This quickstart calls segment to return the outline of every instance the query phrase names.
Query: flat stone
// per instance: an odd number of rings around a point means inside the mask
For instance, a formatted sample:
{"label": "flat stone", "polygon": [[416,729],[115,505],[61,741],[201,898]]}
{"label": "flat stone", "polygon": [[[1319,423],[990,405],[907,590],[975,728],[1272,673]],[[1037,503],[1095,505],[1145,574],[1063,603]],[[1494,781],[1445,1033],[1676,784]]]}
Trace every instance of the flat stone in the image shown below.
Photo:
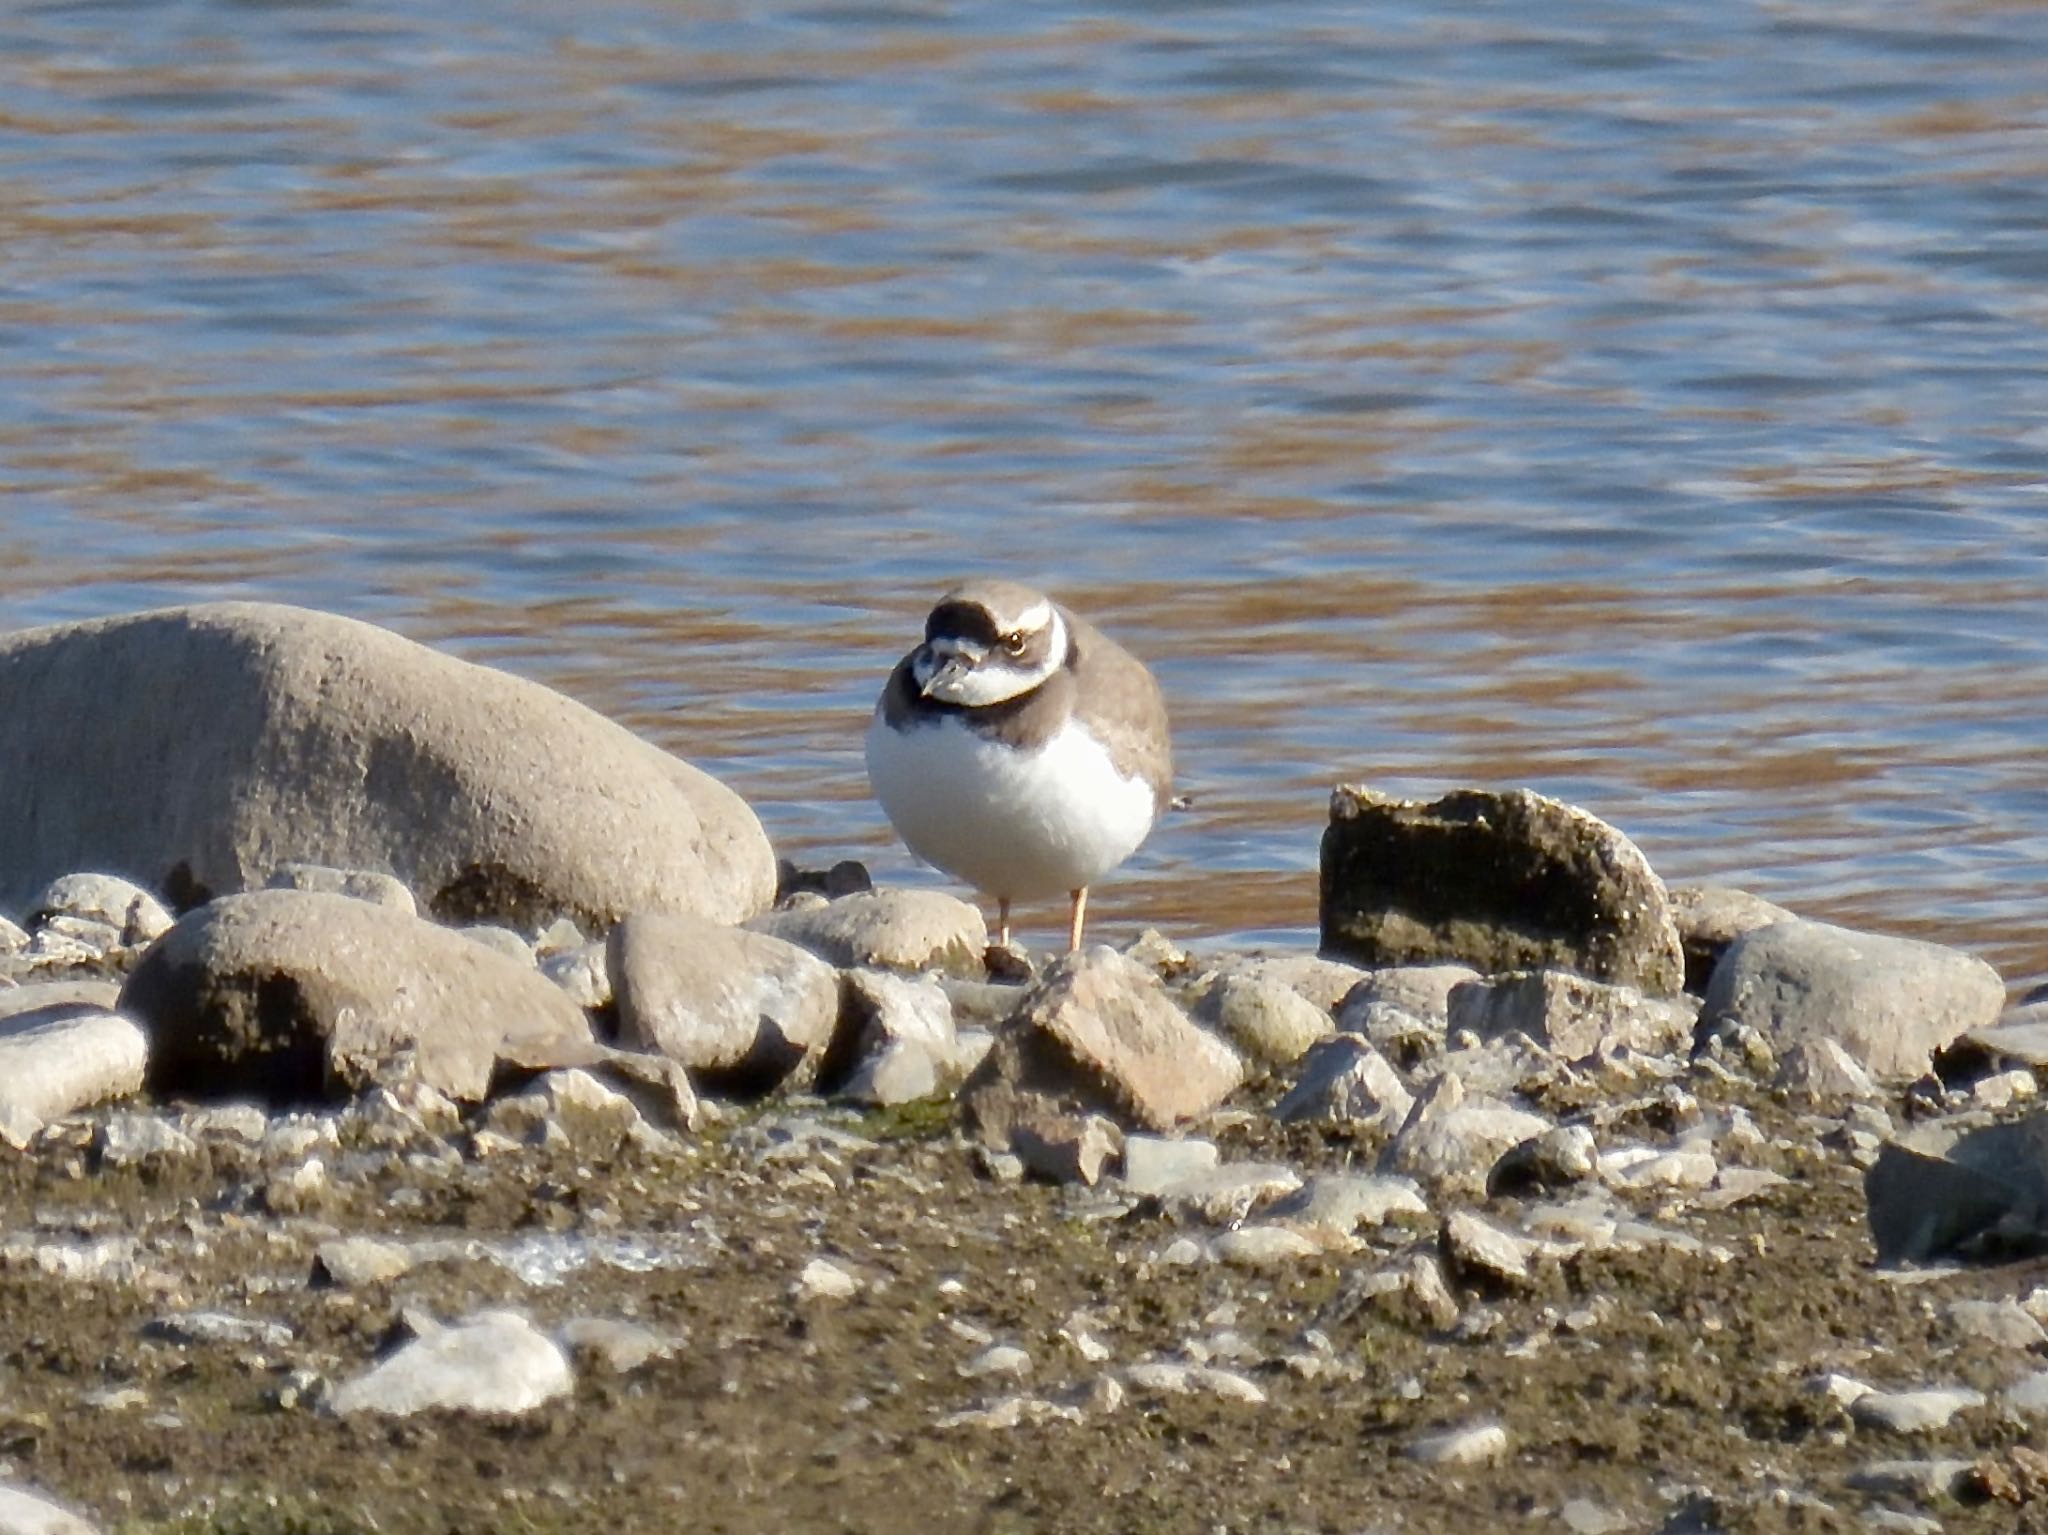
{"label": "flat stone", "polygon": [[2001,1394],[2000,1401],[2009,1412],[2030,1418],[2048,1417],[2048,1370],[2035,1370],[2010,1383]]}
{"label": "flat stone", "polygon": [[944,892],[925,889],[890,889],[855,893],[814,905],[798,905],[764,914],[747,924],[752,930],[790,941],[838,967],[913,971],[938,970],[964,976],[981,974],[989,936],[979,908]]}
{"label": "flat stone", "polygon": [[251,1347],[279,1349],[289,1346],[295,1338],[294,1330],[286,1324],[219,1311],[186,1311],[155,1317],[143,1327],[143,1336],[176,1344]]}
{"label": "flat stone", "polygon": [[372,1084],[418,1081],[465,1102],[483,1098],[498,1060],[529,1067],[579,1063],[599,1055],[585,1014],[529,966],[488,952],[456,933],[395,910],[336,895],[266,889],[223,898],[187,915],[146,953],[121,991],[120,1010],[143,1024],[150,1038],[148,1084],[153,1092],[210,1098],[253,1097],[274,1104],[346,1097]]}
{"label": "flat stone", "polygon": [[862,1281],[844,1266],[826,1258],[814,1258],[808,1262],[799,1275],[794,1288],[794,1295],[799,1301],[846,1300],[858,1293]]}
{"label": "flat stone", "polygon": [[1343,1173],[1323,1173],[1312,1176],[1300,1189],[1274,1202],[1263,1211],[1268,1220],[1329,1229],[1348,1236],[1362,1227],[1379,1227],[1397,1215],[1427,1216],[1428,1208],[1417,1185],[1407,1178]]}
{"label": "flat stone", "polygon": [[114,930],[119,944],[133,946],[151,943],[172,925],[172,916],[155,895],[130,880],[111,874],[69,873],[52,880],[29,904],[31,928],[43,924],[56,915],[98,921]]}
{"label": "flat stone", "polygon": [[1257,955],[1230,961],[1226,973],[1239,978],[1261,981],[1276,981],[1291,988],[1326,1015],[1333,1013],[1338,1003],[1369,974],[1360,967],[1310,954]]}
{"label": "flat stone", "polygon": [[1872,1391],[1858,1397],[1849,1407],[1851,1418],[1861,1426],[1882,1428],[1901,1435],[1931,1432],[1946,1426],[1958,1413],[1983,1406],[1987,1400],[1983,1393],[1969,1388],[1940,1388],[1896,1392]]}
{"label": "flat stone", "polygon": [[1486,973],[1556,967],[1665,997],[1679,993],[1684,973],[1679,940],[1663,887],[1638,849],[1623,834],[1582,810],[1526,790],[1462,790],[1429,804],[1397,800],[1354,785],[1335,789],[1321,853],[1321,946],[1328,956],[1382,966],[1455,960]]}
{"label": "flat stone", "polygon": [[1298,991],[1276,978],[1226,973],[1216,976],[1202,991],[1190,1014],[1195,1022],[1224,1036],[1247,1060],[1263,1067],[1283,1067],[1301,1058],[1317,1041],[1327,1038],[1335,1028],[1330,1014],[1304,998]]}
{"label": "flat stone", "polygon": [[1423,1464],[1453,1466],[1484,1464],[1504,1459],[1509,1447],[1507,1430],[1498,1423],[1483,1422],[1450,1428],[1421,1436],[1409,1442],[1406,1451],[1409,1457]]}
{"label": "flat stone", "polygon": [[1340,1029],[1372,1036],[1365,1022],[1369,1010],[1376,1006],[1397,1008],[1424,1021],[1441,1037],[1448,1027],[1449,997],[1458,986],[1481,979],[1479,972],[1468,965],[1457,963],[1394,965],[1366,972],[1337,1005],[1336,1018]]}
{"label": "flat stone", "polygon": [[1712,1185],[1720,1169],[1710,1145],[1688,1144],[1671,1148],[1619,1147],[1599,1157],[1599,1175],[1612,1187],[1632,1189],[1664,1188],[1700,1190]]}
{"label": "flat stone", "polygon": [[628,918],[611,932],[608,963],[616,994],[621,1044],[657,1052],[683,1064],[705,1084],[726,1091],[760,1092],[790,1079],[799,1085],[816,1075],[841,1011],[839,978],[833,968],[804,949],[782,939],[684,916],[647,913]]}
{"label": "flat stone", "polygon": [[989,1144],[1000,1144],[1025,1100],[1047,1101],[1080,1112],[1103,1112],[1125,1127],[1162,1131],[1213,1107],[1243,1081],[1243,1063],[1229,1047],[1188,1020],[1149,971],[1099,946],[1062,958],[1030,989],[960,1093],[969,1122]]}
{"label": "flat stone", "polygon": [[1515,1031],[1569,1060],[1580,1060],[1605,1050],[1628,1049],[1647,1054],[1677,1053],[1690,1048],[1698,1009],[1686,1001],[1650,997],[1634,987],[1610,985],[1561,970],[1517,971],[1455,986],[1448,997],[1448,1025],[1451,1030],[1469,1030],[1487,1041]]}
{"label": "flat stone", "polygon": [[27,1488],[14,1484],[0,1483],[0,1535],[98,1535],[98,1526],[61,1504]]}
{"label": "flat stone", "polygon": [[1273,1109],[1274,1117],[1282,1122],[1333,1123],[1390,1130],[1398,1128],[1406,1119],[1415,1102],[1396,1071],[1367,1040],[1351,1034],[1340,1034],[1319,1042],[1304,1055],[1296,1081]]}
{"label": "flat stone", "polygon": [[197,1157],[200,1151],[198,1143],[166,1119],[154,1114],[138,1113],[118,1113],[109,1117],[96,1134],[95,1145],[103,1164],[110,1166],[134,1166],[160,1161],[174,1161]]}
{"label": "flat stone", "polygon": [[1994,968],[1962,951],[1920,941],[1863,933],[1821,923],[1796,920],[1755,929],[1731,945],[1714,972],[1699,1021],[1702,1040],[1730,1029],[1754,1028],[1781,1054],[1796,1043],[1831,1037],[1867,1070],[1884,1079],[1911,1079],[1928,1071],[1934,1053],[1968,1031],[1990,1025],[2000,1016],[2006,990]]}
{"label": "flat stone", "polygon": [[629,1374],[651,1363],[672,1357],[679,1340],[633,1321],[607,1318],[579,1317],[566,1322],[560,1330],[560,1340],[576,1363],[600,1365],[614,1375]]}
{"label": "flat stone", "polygon": [[1243,1220],[1254,1206],[1296,1192],[1303,1180],[1292,1168],[1276,1163],[1240,1162],[1221,1164],[1210,1169],[1193,1171],[1155,1187],[1147,1196],[1174,1219],[1198,1219],[1218,1226]]}
{"label": "flat stone", "polygon": [[1441,1077],[1417,1099],[1407,1119],[1380,1155],[1378,1171],[1410,1176],[1439,1193],[1483,1193],[1489,1171],[1507,1150],[1552,1128],[1542,1117],[1484,1097],[1467,1097],[1461,1079],[1453,1072]]}
{"label": "flat stone", "polygon": [[373,870],[337,868],[333,866],[302,862],[287,862],[272,869],[264,888],[297,890],[339,895],[391,908],[409,915],[418,915],[418,906],[411,888],[394,875]]}
{"label": "flat stone", "polygon": [[1780,1054],[1773,1086],[1813,1102],[1824,1103],[1875,1097],[1881,1091],[1869,1072],[1836,1040],[1825,1035],[1799,1041]]}
{"label": "flat stone", "polygon": [[0,782],[34,788],[0,799],[0,907],[20,911],[47,880],[78,869],[116,869],[185,903],[261,887],[278,866],[294,862],[391,871],[440,919],[496,918],[531,928],[565,913],[604,927],[635,911],[676,911],[736,922],[763,910],[774,895],[775,859],[755,816],[730,789],[570,699],[537,684],[429,650],[380,628],[321,612],[269,604],[212,603],[29,630],[0,637]]}
{"label": "flat stone", "polygon": [[1470,1211],[1460,1210],[1447,1215],[1440,1228],[1440,1244],[1446,1264],[1454,1274],[1494,1288],[1526,1288],[1531,1279],[1531,1265],[1546,1252],[1542,1243],[1506,1229]]}
{"label": "flat stone", "polygon": [[25,1146],[49,1121],[90,1105],[135,1094],[143,1085],[148,1049],[147,1037],[137,1024],[81,997],[102,998],[113,987],[49,984],[25,986],[0,995],[0,1139],[17,1149]]}
{"label": "flat stone", "polygon": [[1670,888],[1668,899],[1684,955],[1686,991],[1698,996],[1706,992],[1713,970],[1728,947],[1750,931],[1782,921],[1796,920],[1795,914],[1759,896],[1732,887],[1695,885]]}
{"label": "flat stone", "polygon": [[1262,1268],[1282,1265],[1324,1255],[1326,1247],[1288,1225],[1253,1224],[1236,1227],[1220,1234],[1211,1242],[1211,1254],[1219,1262],[1239,1268]]}
{"label": "flat stone", "polygon": [[363,1375],[334,1388],[326,1404],[336,1415],[373,1414],[403,1417],[430,1410],[516,1415],[526,1413],[570,1392],[573,1382],[569,1360],[560,1347],[516,1313],[488,1310],[455,1325],[432,1326]]}
{"label": "flat stone", "polygon": [[322,1243],[316,1251],[312,1276],[314,1284],[351,1288],[387,1283],[402,1276],[414,1267],[417,1261],[413,1252],[403,1244],[365,1236],[334,1238]]}
{"label": "flat stone", "polygon": [[1208,1173],[1220,1164],[1220,1150],[1212,1140],[1167,1138],[1133,1133],[1124,1138],[1122,1175],[1127,1191],[1140,1197],[1154,1195],[1186,1179]]}
{"label": "flat stone", "polygon": [[1695,1203],[1700,1209],[1723,1210],[1758,1197],[1790,1182],[1785,1176],[1770,1169],[1724,1166],[1719,1169],[1713,1185],[1699,1196]]}
{"label": "flat stone", "polygon": [[1132,1365],[1121,1374],[1125,1382],[1136,1390],[1163,1395],[1208,1395],[1249,1405],[1260,1405],[1267,1401],[1266,1393],[1248,1377],[1229,1369],[1170,1361],[1150,1361]]}
{"label": "flat stone", "polygon": [[1959,1299],[1948,1303],[1944,1310],[1944,1318],[1951,1329],[1959,1336],[1986,1342],[2017,1354],[2039,1345],[2048,1344],[2048,1330],[2015,1301]]}
{"label": "flat stone", "polygon": [[1009,1378],[1021,1378],[1030,1374],[1034,1365],[1027,1350],[1012,1345],[994,1344],[988,1347],[960,1365],[957,1373],[966,1378],[972,1379],[988,1377]]}

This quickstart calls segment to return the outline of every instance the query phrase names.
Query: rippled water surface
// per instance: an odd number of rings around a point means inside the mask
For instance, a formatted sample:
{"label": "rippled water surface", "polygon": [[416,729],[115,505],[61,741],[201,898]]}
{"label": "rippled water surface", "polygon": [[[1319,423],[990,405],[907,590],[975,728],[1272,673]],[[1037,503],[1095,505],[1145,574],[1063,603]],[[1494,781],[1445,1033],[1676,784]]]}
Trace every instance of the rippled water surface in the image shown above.
{"label": "rippled water surface", "polygon": [[1172,818],[1097,907],[1111,936],[1140,924],[1278,937],[1307,929],[1326,787],[1341,777],[1419,793],[1473,781],[1528,784],[1583,804],[1634,834],[1668,880],[1735,880],[1810,912],[1968,944],[2020,979],[2048,972],[2048,637],[2048,6],[1970,3],[1483,4],[951,3],[188,3],[17,5],[0,18],[0,623],[23,625],[202,596],[262,596],[330,606],[556,684],[721,773],[750,796],[785,851],[911,872],[866,795],[858,741],[874,691],[937,589],[967,570],[1044,582],[1153,660],[1171,696],[1190,811]]}

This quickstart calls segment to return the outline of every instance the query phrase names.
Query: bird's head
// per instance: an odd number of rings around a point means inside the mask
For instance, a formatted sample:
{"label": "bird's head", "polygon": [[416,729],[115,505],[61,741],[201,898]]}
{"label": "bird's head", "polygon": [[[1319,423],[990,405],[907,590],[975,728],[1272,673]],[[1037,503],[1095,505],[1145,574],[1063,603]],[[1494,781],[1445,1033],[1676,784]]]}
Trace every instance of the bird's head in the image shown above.
{"label": "bird's head", "polygon": [[970,708],[991,706],[1014,699],[1041,685],[1066,663],[1070,641],[1066,625],[1056,607],[1044,595],[1011,582],[975,582],[955,589],[940,600],[927,618],[924,641],[911,656],[911,675],[922,695],[940,702]]}

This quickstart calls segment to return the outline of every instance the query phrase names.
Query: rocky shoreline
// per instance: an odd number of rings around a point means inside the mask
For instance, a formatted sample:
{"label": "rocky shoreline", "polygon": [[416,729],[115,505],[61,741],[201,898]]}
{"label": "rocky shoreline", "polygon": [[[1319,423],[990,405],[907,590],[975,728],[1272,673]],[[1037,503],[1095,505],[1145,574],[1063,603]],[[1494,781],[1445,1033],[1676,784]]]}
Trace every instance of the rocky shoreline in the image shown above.
{"label": "rocky shoreline", "polygon": [[[739,797],[556,695],[326,614],[222,604],[0,638],[1,739],[0,1106],[1,1530],[700,1529],[1454,1531],[1479,1517],[1567,1531],[2047,1529],[2048,1119],[2035,1107],[2048,1013],[1965,953],[1821,924],[1732,890],[1668,890],[1620,831],[1538,794],[1469,790],[1423,806],[1340,787],[1323,833],[1321,954],[1189,953],[1165,934],[1058,958],[991,950],[976,908],[934,890],[872,889],[860,868],[781,869]],[[148,767],[117,814],[105,789]]]}

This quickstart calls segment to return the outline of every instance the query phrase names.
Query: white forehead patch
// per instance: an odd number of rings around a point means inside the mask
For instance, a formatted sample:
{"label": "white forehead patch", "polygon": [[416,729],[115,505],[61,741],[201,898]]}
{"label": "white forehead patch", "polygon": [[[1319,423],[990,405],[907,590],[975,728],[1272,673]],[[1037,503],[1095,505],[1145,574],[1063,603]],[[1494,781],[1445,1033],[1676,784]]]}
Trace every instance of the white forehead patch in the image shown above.
{"label": "white forehead patch", "polygon": [[1033,633],[1045,628],[1052,622],[1054,615],[1052,607],[1049,601],[1042,599],[1019,614],[1014,628],[1016,632]]}

